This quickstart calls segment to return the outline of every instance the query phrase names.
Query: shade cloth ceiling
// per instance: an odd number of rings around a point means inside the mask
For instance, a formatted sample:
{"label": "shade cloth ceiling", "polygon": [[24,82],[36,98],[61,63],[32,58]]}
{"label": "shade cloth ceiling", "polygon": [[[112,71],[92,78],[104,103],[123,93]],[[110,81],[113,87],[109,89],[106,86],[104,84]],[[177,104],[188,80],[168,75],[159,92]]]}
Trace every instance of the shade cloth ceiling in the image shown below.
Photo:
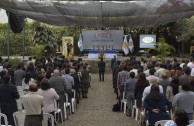
{"label": "shade cloth ceiling", "polygon": [[155,27],[166,24],[170,22],[173,22],[179,19],[191,17],[194,13],[194,0],[144,0],[122,1],[76,1],[54,0],[0,0],[0,7],[10,12],[42,22],[54,25],[65,26],[71,26],[75,25],[97,27],[109,27],[128,26],[137,28],[140,27]]}

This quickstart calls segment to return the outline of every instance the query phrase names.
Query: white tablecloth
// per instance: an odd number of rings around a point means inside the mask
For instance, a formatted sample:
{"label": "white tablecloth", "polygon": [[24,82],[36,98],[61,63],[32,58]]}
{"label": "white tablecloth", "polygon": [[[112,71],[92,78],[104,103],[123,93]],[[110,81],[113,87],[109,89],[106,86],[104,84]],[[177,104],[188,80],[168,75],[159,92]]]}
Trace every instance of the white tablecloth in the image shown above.
{"label": "white tablecloth", "polygon": [[[90,53],[88,55],[88,59],[98,59],[98,54]],[[112,54],[108,53],[109,54],[103,54],[105,55],[105,59],[110,59],[114,58],[114,55],[116,55],[117,58],[117,54]]]}

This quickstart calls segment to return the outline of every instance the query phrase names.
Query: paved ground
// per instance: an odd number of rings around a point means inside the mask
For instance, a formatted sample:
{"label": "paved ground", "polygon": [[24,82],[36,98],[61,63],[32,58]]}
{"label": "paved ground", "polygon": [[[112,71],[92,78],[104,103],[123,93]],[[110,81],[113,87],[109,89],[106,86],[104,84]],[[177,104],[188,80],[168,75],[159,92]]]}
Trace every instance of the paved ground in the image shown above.
{"label": "paved ground", "polygon": [[78,104],[78,109],[74,112],[76,113],[69,116],[69,120],[67,120],[62,124],[58,125],[61,126],[138,126],[138,123],[132,118],[128,117],[122,112],[112,112],[112,108],[113,104],[117,103],[116,95],[114,94],[112,86],[112,79],[111,74],[109,74],[105,75],[105,82],[99,82],[98,79],[98,75],[93,73],[92,78],[91,87],[89,90],[88,98],[86,99],[81,99],[80,104]]}

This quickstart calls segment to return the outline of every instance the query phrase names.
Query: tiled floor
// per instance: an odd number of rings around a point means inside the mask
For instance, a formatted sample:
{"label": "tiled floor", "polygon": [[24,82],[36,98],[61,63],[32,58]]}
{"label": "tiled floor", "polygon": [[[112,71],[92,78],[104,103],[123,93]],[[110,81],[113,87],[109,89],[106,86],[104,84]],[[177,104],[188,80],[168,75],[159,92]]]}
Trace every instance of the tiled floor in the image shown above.
{"label": "tiled floor", "polygon": [[112,112],[112,106],[117,103],[116,95],[114,94],[112,86],[112,78],[111,74],[105,74],[105,82],[99,82],[97,74],[93,74],[92,77],[91,88],[89,88],[89,92],[88,97],[87,99],[81,99],[80,104],[78,104],[78,109],[76,109],[75,114],[73,114],[69,116],[69,120],[67,120],[62,124],[59,125],[61,126],[138,126],[138,123],[132,118],[128,117],[122,112]]}

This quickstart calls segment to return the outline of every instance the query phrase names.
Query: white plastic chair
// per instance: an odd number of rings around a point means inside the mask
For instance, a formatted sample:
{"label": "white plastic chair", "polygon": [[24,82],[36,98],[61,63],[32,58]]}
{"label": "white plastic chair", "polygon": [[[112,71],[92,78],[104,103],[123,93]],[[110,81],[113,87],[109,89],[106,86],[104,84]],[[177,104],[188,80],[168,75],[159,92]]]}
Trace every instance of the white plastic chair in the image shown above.
{"label": "white plastic chair", "polygon": [[44,118],[42,122],[42,126],[48,126],[48,119],[51,119],[52,125],[50,126],[54,126],[54,119],[53,115],[46,113],[44,113],[43,118]]}
{"label": "white plastic chair", "polygon": [[[0,114],[0,126],[12,126],[7,124],[9,123],[8,122],[7,117],[5,114],[1,113]],[[1,117],[3,117],[5,124],[6,125],[1,125]]]}
{"label": "white plastic chair", "polygon": [[61,109],[59,109],[59,105],[58,105],[56,100],[54,100],[54,104],[55,110],[54,114],[55,120],[56,122],[56,115],[58,112],[58,118],[60,115],[61,119],[62,123],[63,122],[63,118]]}
{"label": "white plastic chair", "polygon": [[155,126],[161,125],[159,126],[164,126],[166,122],[170,121],[168,120],[160,120],[162,121],[157,121],[155,124]]}
{"label": "white plastic chair", "polygon": [[17,112],[13,113],[13,115],[15,126],[24,126],[25,118],[25,113],[23,112]]}
{"label": "white plastic chair", "polygon": [[124,99],[125,95],[124,96],[125,92],[123,92],[123,97],[121,101],[121,105],[120,109],[122,112],[122,103],[124,103],[124,113],[126,113],[127,100],[128,99]]}
{"label": "white plastic chair", "polygon": [[72,104],[72,112],[75,112],[76,106],[76,91],[73,89],[72,88],[73,96],[71,100]]}
{"label": "white plastic chair", "polygon": [[68,94],[67,93],[63,94],[65,95],[66,101],[64,103],[64,108],[65,118],[67,118],[67,107],[69,107],[69,114],[71,114],[71,105],[68,101]]}
{"label": "white plastic chair", "polygon": [[132,108],[132,117],[134,117],[134,111],[136,111],[135,118],[136,121],[138,118],[138,110],[136,101],[135,99],[135,103]]}

